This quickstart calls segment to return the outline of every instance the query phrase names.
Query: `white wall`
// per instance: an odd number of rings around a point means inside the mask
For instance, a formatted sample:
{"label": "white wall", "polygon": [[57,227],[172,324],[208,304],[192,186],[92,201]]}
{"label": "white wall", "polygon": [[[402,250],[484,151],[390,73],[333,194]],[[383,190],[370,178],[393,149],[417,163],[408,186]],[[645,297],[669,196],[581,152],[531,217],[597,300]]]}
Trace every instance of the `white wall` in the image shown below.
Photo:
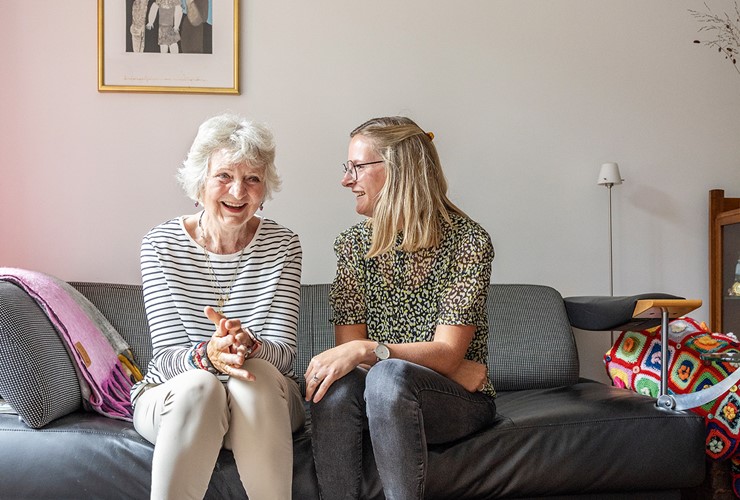
{"label": "white wall", "polygon": [[[595,184],[599,166],[604,161],[618,161],[626,183],[614,189],[614,283],[616,295],[659,290],[708,301],[707,252],[707,190],[724,187],[728,195],[740,196],[740,74],[715,51],[694,43],[699,25],[687,9],[705,10],[703,1],[675,0],[506,0],[242,1],[241,96],[102,94],[97,92],[97,11],[93,0],[26,0],[3,4],[4,23],[0,36],[0,143],[3,155],[0,189],[0,265],[33,268],[70,280],[139,282],[138,249],[141,236],[156,223],[195,210],[176,185],[173,177],[202,119],[228,109],[270,124],[278,141],[278,163],[285,185],[264,213],[300,233],[304,249],[304,283],[329,282],[333,276],[332,238],[356,219],[351,196],[340,187],[340,163],[346,159],[347,133],[372,115],[406,114],[434,133],[456,202],[491,233],[497,250],[493,282],[535,282],[554,286],[564,295],[608,294],[607,190]],[[584,376],[604,377],[600,358],[609,342],[608,334],[578,333]],[[707,0],[712,10],[731,12],[735,4],[728,0]],[[692,316],[708,320],[707,305]]]}

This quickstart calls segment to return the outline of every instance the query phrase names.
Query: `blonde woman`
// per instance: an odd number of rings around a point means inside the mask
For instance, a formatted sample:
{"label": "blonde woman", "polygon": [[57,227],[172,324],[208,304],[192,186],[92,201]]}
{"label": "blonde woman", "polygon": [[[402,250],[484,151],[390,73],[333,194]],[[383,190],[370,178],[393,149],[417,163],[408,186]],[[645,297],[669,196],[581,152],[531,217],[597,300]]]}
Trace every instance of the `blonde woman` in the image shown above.
{"label": "blonde woman", "polygon": [[334,243],[338,266],[330,295],[337,346],[314,357],[306,370],[306,399],[312,402],[312,443],[322,499],[360,498],[363,426],[369,429],[377,468],[387,500],[424,498],[428,445],[453,441],[492,425],[495,415],[494,390],[488,378],[486,365],[488,329],[485,305],[494,252],[488,233],[447,199],[447,185],[431,135],[406,117],[374,118],[352,131],[342,184],[355,195],[355,211],[369,218],[340,234]]}

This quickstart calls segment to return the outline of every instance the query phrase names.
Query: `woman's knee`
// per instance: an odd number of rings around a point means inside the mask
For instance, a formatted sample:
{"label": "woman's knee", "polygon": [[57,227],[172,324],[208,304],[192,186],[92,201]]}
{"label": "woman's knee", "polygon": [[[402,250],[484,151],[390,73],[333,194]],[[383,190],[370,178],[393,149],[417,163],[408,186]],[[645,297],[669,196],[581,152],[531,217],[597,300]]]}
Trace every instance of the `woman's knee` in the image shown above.
{"label": "woman's knee", "polygon": [[254,404],[258,401],[267,399],[278,398],[286,399],[286,378],[276,367],[267,361],[260,359],[249,359],[242,367],[253,375],[254,379],[249,381],[242,380],[237,378],[230,378],[227,383],[227,388],[232,402],[239,401],[243,404]]}
{"label": "woman's knee", "polygon": [[[257,388],[267,387],[273,389],[278,389],[284,380],[284,376],[271,362],[257,358],[253,358],[246,361],[242,367],[254,375],[255,380],[243,383],[250,387]],[[240,379],[230,379],[230,381],[238,381]]]}
{"label": "woman's knee", "polygon": [[391,395],[401,394],[405,391],[410,389],[414,378],[413,373],[418,366],[407,361],[396,359],[388,359],[377,363],[368,373],[366,382],[365,397],[368,401],[376,399],[380,396],[384,399]]}
{"label": "woman's knee", "polygon": [[184,407],[188,407],[205,406],[215,408],[225,407],[227,399],[226,395],[226,391],[222,382],[214,374],[201,370],[190,370],[173,379],[174,383],[165,401],[165,407],[173,405]]}
{"label": "woman's knee", "polygon": [[311,408],[312,414],[316,412],[334,412],[339,411],[343,408],[356,405],[361,403],[363,399],[363,393],[365,389],[365,380],[367,371],[360,368],[356,368],[341,378],[333,382],[329,389],[318,403],[312,403]]}

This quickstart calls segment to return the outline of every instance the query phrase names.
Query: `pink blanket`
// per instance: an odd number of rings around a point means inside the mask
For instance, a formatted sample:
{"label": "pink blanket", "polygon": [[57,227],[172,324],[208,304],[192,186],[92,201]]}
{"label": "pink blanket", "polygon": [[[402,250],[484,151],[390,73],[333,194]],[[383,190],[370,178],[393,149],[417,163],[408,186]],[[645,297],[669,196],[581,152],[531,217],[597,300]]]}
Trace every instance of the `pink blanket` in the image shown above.
{"label": "pink blanket", "polygon": [[0,278],[18,285],[36,301],[51,321],[64,343],[75,365],[86,406],[99,413],[115,419],[131,421],[132,413],[130,399],[130,388],[138,377],[129,370],[114,345],[120,350],[123,346],[128,347],[109,323],[100,315],[94,319],[89,312],[95,308],[78,292],[65,283],[42,273],[20,269],[8,268],[0,268]]}

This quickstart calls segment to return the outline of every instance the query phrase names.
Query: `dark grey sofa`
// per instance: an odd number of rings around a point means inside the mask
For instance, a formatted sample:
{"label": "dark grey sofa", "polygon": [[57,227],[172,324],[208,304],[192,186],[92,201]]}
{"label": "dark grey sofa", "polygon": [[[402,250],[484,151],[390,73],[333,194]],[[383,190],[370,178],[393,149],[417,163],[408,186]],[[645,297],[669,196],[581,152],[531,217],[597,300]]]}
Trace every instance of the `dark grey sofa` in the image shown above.
{"label": "dark grey sofa", "polygon": [[[552,288],[534,285],[491,285],[488,299],[491,377],[498,391],[498,421],[493,427],[470,438],[431,449],[427,491],[429,498],[453,499],[466,498],[562,497],[567,498],[680,498],[680,490],[702,484],[705,468],[703,419],[691,413],[666,411],[656,408],[653,400],[629,391],[579,378],[577,352],[562,297]],[[152,446],[138,435],[131,424],[76,410],[39,429],[29,429],[17,415],[0,414],[0,497],[6,499],[61,499],[65,498],[148,499]],[[145,368],[151,355],[140,285],[72,283],[90,299],[131,344],[139,364]],[[296,373],[302,374],[312,355],[334,345],[327,301],[328,285],[303,285]],[[304,500],[319,498],[310,447],[310,418],[306,430],[295,435],[294,498]],[[206,498],[220,499],[245,498],[230,451],[222,451]],[[365,455],[364,499],[383,498],[370,449]],[[0,289],[0,343],[14,297],[23,292],[7,282]]]}

